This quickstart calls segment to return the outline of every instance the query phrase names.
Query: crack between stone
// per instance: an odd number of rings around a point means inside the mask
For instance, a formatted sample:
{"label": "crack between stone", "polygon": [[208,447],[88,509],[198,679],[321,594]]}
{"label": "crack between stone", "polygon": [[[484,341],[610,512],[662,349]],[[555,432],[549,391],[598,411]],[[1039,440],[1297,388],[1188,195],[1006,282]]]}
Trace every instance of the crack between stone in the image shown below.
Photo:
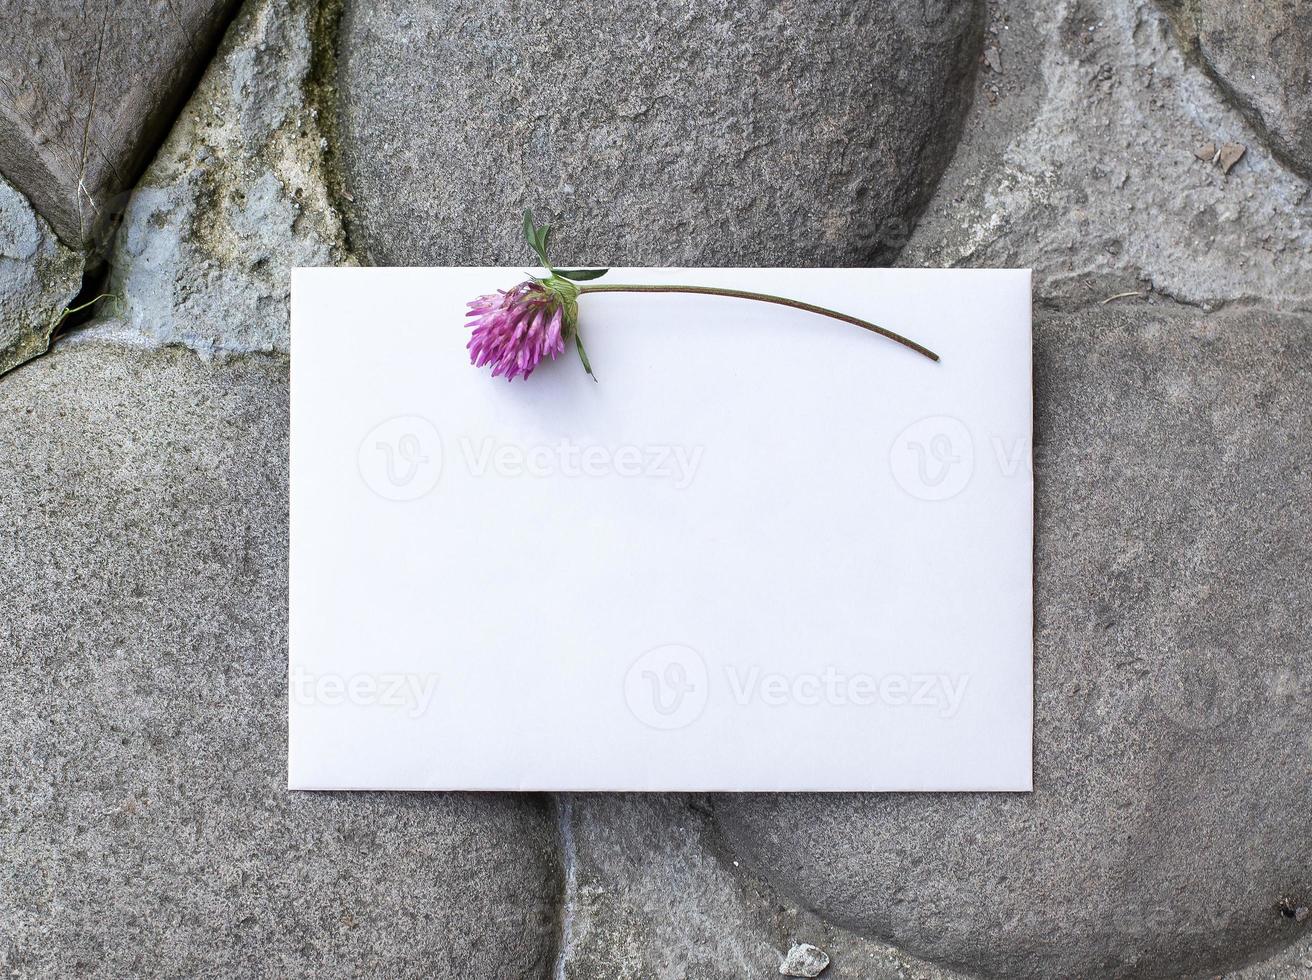
{"label": "crack between stone", "polygon": [[200,56],[195,47],[192,41],[191,35],[182,19],[178,14],[172,0],[165,0],[166,6],[178,29],[183,38],[189,53],[198,61],[200,61]]}
{"label": "crack between stone", "polygon": [[554,794],[560,839],[560,850],[564,873],[564,882],[560,920],[560,933],[557,945],[557,952],[552,974],[553,980],[567,980],[567,961],[573,945],[573,935],[577,894],[577,855],[573,830],[573,802],[568,794]]}
{"label": "crack between stone", "polygon": [[353,211],[341,166],[340,135],[341,123],[338,117],[336,88],[341,24],[345,8],[344,0],[317,0],[310,18],[311,61],[308,75],[304,82],[303,91],[306,101],[315,111],[314,126],[325,147],[320,156],[327,200],[337,214],[340,227],[341,248],[346,255],[354,256],[358,254],[353,241]]}
{"label": "crack between stone", "polygon": [[79,232],[85,238],[87,230],[83,212],[82,198],[85,194],[93,212],[97,211],[94,201],[86,190],[84,182],[89,154],[91,124],[94,116],[99,84],[99,78],[105,35],[110,14],[110,7],[106,4],[100,28],[92,79],[92,85],[83,130],[77,192],[79,220]]}

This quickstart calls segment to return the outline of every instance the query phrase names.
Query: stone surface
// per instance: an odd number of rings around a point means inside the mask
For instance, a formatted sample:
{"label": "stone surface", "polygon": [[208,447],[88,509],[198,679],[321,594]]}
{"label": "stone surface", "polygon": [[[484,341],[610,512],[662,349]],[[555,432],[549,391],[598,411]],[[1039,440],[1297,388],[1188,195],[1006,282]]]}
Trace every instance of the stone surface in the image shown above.
{"label": "stone surface", "polygon": [[[823,949],[832,959],[823,980],[974,980],[981,976],[928,963],[880,942],[849,931],[814,914],[752,872],[723,842],[715,828],[709,799],[699,794],[570,794],[558,796],[566,879],[562,932],[565,939],[555,975],[561,980],[740,980],[744,977],[778,976],[778,967],[791,946],[808,943]],[[1231,980],[1306,980],[1312,973],[1312,936],[1263,962],[1227,976]],[[740,801],[747,807],[758,797],[749,796]],[[1085,980],[1098,980],[1100,973],[1088,972]]]}
{"label": "stone surface", "polygon": [[1306,980],[1312,976],[1312,936],[1259,963],[1254,964],[1232,975],[1230,980]]}
{"label": "stone surface", "polygon": [[57,323],[59,314],[80,290],[82,279],[82,262],[80,256],[60,243],[47,224],[34,213],[26,199],[0,178],[0,375],[47,349],[50,333]]}
{"label": "stone surface", "polygon": [[891,0],[884,3],[708,0],[699,3],[465,2],[347,1],[342,24],[339,79],[340,147],[353,243],[375,264],[521,264],[531,258],[518,233],[523,208],[560,219],[556,252],[572,263],[679,265],[853,265],[894,256],[951,155],[979,56],[979,4],[973,0]]}
{"label": "stone surface", "polygon": [[[825,980],[975,980],[985,968],[1015,976],[1177,976],[1203,962],[1215,973],[1272,949],[1233,980],[1312,978],[1309,838],[1308,501],[1308,318],[1272,314],[1312,310],[1312,193],[1290,153],[1271,154],[1272,129],[1150,0],[988,0],[985,44],[970,40],[966,2],[703,4],[584,8],[349,1],[338,46],[333,44],[336,0],[248,0],[131,200],[109,262],[125,310],[73,335],[81,343],[0,380],[0,512],[4,517],[0,775],[0,968],[19,975],[465,975],[684,980],[774,976],[791,947],[810,942],[832,957]],[[123,349],[182,344],[204,355],[286,350],[286,276],[291,265],[352,262],[336,207],[354,194],[354,240],[372,261],[523,264],[518,208],[562,218],[562,249],[581,261],[857,263],[895,255],[953,145],[953,112],[970,88],[968,59],[980,66],[960,145],[899,261],[911,265],[1034,265],[1038,305],[1083,312],[1043,318],[1040,331],[1039,791],[1032,797],[747,797],[564,795],[553,808],[536,798],[285,793],[286,361],[274,355],[201,362],[184,352]],[[0,181],[0,351],[19,311],[30,335],[77,292],[82,262]],[[1249,147],[1227,178],[1216,155],[1226,143]],[[1232,309],[1208,318],[1168,300]],[[832,22],[833,12],[861,9],[860,27]],[[0,41],[0,53],[37,43],[32,34]],[[1289,75],[1290,58],[1251,70]],[[880,940],[961,966],[935,965]],[[0,103],[16,104],[0,70]]]}
{"label": "stone surface", "polygon": [[326,137],[319,124],[315,39],[320,5],[316,0],[251,0],[236,18],[215,58],[129,202],[111,256],[111,289],[124,300],[120,315],[102,321],[90,335],[153,344],[181,343],[207,355],[238,351],[287,351],[290,275],[292,267],[349,264],[339,217],[329,195],[324,159]]}
{"label": "stone surface", "polygon": [[541,977],[551,968],[560,882],[554,825],[545,799],[535,796],[289,793],[286,789],[287,364],[265,356],[209,367],[190,353],[86,345],[54,354],[0,381],[0,514],[5,515],[0,563],[5,615],[0,616],[0,715],[0,965],[17,976],[470,976],[468,962],[488,977]]}
{"label": "stone surface", "polygon": [[788,949],[807,942],[825,950],[832,959],[824,980],[953,980],[957,976],[875,941],[843,930],[800,907],[751,874],[720,843],[705,796],[678,794],[570,794],[559,796],[566,881],[563,921],[563,946],[556,973],[558,980],[740,980],[745,977],[776,977]]}
{"label": "stone surface", "polygon": [[[1038,303],[1076,310],[1124,292],[1148,292],[1212,308],[1230,302],[1257,302],[1292,311],[1312,310],[1312,186],[1272,157],[1248,122],[1204,72],[1187,62],[1166,15],[1149,0],[992,0],[987,43],[999,45],[1005,75],[983,75],[956,155],[898,264],[910,266],[1033,267]],[[1247,144],[1249,151],[1229,175],[1194,154],[1206,142]]]}
{"label": "stone surface", "polygon": [[929,959],[1007,977],[1176,977],[1237,966],[1307,933],[1285,910],[1312,901],[1312,647],[1312,526],[1312,323],[1249,309],[1210,316],[1142,303],[1130,308],[1043,318],[1036,338],[1036,673],[1035,792],[1031,795],[749,796],[716,798],[717,819],[736,851],[782,890],[838,925],[879,937]]}
{"label": "stone surface", "polygon": [[123,192],[130,188],[212,51],[236,0],[52,0],[0,0],[0,88],[0,171],[26,195],[68,245],[92,250],[105,242]]}
{"label": "stone surface", "polygon": [[1312,180],[1312,9],[1305,0],[1160,0],[1176,24],[1185,45],[1203,67],[1234,100],[1282,158],[1305,177]]}

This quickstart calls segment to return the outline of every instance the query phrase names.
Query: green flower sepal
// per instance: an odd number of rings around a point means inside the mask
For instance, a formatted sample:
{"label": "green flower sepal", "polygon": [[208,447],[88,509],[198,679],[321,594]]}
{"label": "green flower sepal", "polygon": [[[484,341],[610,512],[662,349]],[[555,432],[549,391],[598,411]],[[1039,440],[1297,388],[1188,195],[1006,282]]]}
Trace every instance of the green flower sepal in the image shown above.
{"label": "green flower sepal", "polygon": [[578,329],[578,304],[579,288],[576,283],[599,278],[607,273],[609,269],[558,269],[553,266],[548,255],[551,230],[550,225],[537,225],[530,211],[525,209],[523,226],[525,239],[550,274],[546,277],[531,277],[554,296],[562,309],[563,333],[566,342],[573,341],[585,371],[596,381],[596,377],[592,369]]}

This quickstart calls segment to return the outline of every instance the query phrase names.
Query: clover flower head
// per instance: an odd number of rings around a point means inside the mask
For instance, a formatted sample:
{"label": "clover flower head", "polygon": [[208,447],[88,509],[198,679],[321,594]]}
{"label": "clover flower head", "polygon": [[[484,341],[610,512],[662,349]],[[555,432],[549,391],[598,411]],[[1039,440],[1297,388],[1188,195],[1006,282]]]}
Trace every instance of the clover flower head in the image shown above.
{"label": "clover flower head", "polygon": [[549,356],[553,359],[564,350],[565,304],[561,296],[537,280],[529,280],[512,288],[481,296],[469,303],[468,317],[473,317],[473,334],[467,346],[474,366],[491,365],[493,376],[505,376],[509,381],[519,377],[527,378],[543,359]]}

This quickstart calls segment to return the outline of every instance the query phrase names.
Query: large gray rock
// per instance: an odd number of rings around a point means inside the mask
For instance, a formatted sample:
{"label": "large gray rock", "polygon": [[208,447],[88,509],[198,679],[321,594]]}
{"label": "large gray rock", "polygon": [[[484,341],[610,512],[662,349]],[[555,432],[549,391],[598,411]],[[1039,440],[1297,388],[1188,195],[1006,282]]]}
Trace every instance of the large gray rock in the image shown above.
{"label": "large gray rock", "polygon": [[1268,139],[1273,149],[1307,178],[1312,179],[1312,9],[1305,0],[1160,0],[1172,15],[1189,50],[1235,100]]}
{"label": "large gray rock", "polygon": [[326,136],[321,129],[314,81],[315,31],[320,3],[315,0],[250,0],[238,14],[194,94],[131,197],[110,256],[111,288],[124,302],[91,333],[153,344],[181,343],[205,354],[288,350],[290,271],[293,267],[350,264],[340,220],[330,197],[323,159]]}
{"label": "large gray rock", "polygon": [[953,975],[882,944],[838,928],[784,898],[739,865],[718,841],[705,796],[678,794],[572,794],[559,796],[567,873],[563,921],[564,942],[557,975],[565,980],[730,980],[777,977],[790,948],[810,942],[831,956],[824,980],[953,980]]}
{"label": "large gray rock", "polygon": [[[985,68],[956,154],[898,263],[910,266],[1031,267],[1038,302],[1067,309],[1087,308],[1124,293],[1155,294],[1202,306],[1255,301],[1288,311],[1312,311],[1312,198],[1308,182],[1274,159],[1246,118],[1203,71],[1186,59],[1165,13],[1151,0],[1012,0],[992,6],[986,44],[1000,70]],[[1195,153],[1203,143],[1244,143],[1249,151],[1229,174]]]}
{"label": "large gray rock", "polygon": [[46,350],[51,333],[58,325],[61,312],[80,290],[83,270],[81,256],[64,246],[42,219],[33,212],[25,198],[0,178],[0,375]]}
{"label": "large gray rock", "polygon": [[0,0],[0,137],[0,172],[25,194],[67,245],[95,250],[121,207],[121,193],[130,188],[209,56],[237,0]]}
{"label": "large gray rock", "polygon": [[1035,792],[1031,795],[725,796],[716,799],[717,820],[735,850],[779,888],[838,925],[889,940],[916,955],[1000,977],[1183,977],[1242,964],[1308,933],[1297,911],[1312,905],[1312,511],[1312,323],[1249,309],[1214,315],[1141,305],[1131,309],[1046,317],[1036,339],[1037,464]]}
{"label": "large gray rock", "polygon": [[556,252],[562,263],[849,265],[876,262],[896,254],[952,152],[975,74],[983,3],[972,0],[774,2],[731,0],[596,3],[566,2],[347,0],[341,33],[339,83],[340,147],[354,243],[378,264],[498,264],[530,261],[519,231],[522,208],[561,218]]}
{"label": "large gray rock", "polygon": [[23,977],[244,976],[533,977],[550,973],[560,881],[550,806],[534,796],[289,793],[286,789],[287,619],[287,363],[274,358],[247,358],[208,368],[191,353],[85,346],[58,352],[0,382],[0,514],[5,515],[0,570],[5,614],[0,617],[0,914],[0,964]]}
{"label": "large gray rock", "polygon": [[1308,977],[1312,977],[1312,934],[1281,951],[1270,958],[1250,965],[1230,976],[1227,980],[1303,980]]}
{"label": "large gray rock", "polygon": [[[562,951],[556,976],[569,980],[686,980],[740,980],[745,977],[776,977],[790,947],[812,943],[831,958],[823,980],[969,980],[978,976],[936,966],[819,917],[751,872],[723,843],[716,831],[707,799],[700,794],[571,794],[560,796],[566,871]],[[1312,930],[1305,930],[1306,938],[1265,962],[1226,976],[1233,980],[1299,980],[1312,975]],[[1099,974],[1089,971],[1081,976],[1098,980]]]}

